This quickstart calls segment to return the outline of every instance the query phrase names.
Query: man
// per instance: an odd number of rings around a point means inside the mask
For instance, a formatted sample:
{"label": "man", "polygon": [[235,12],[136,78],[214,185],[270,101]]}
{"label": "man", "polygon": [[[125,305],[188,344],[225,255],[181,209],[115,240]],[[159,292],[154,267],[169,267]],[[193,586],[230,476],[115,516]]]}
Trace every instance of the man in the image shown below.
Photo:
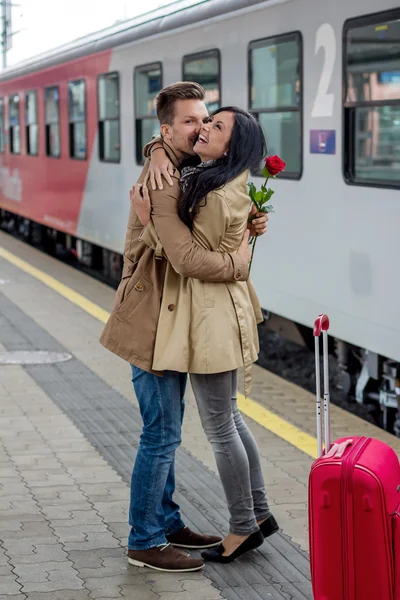
{"label": "man", "polygon": [[[121,282],[117,291],[114,308],[100,339],[105,347],[132,364],[132,378],[143,421],[143,428],[132,476],[129,520],[131,527],[128,543],[128,559],[131,564],[148,567],[163,571],[180,572],[197,570],[203,567],[203,561],[190,557],[177,548],[203,549],[218,545],[221,540],[218,536],[202,535],[191,531],[182,521],[178,506],[173,500],[175,485],[175,452],[181,441],[181,430],[184,408],[184,395],[188,375],[169,371],[158,373],[152,370],[154,348],[166,266],[166,262],[159,244],[154,251],[140,240],[143,228],[131,205],[124,254],[124,262]],[[193,154],[193,147],[204,119],[208,116],[202,87],[194,83],[187,82],[170,85],[157,96],[157,114],[161,125],[168,124],[172,134],[172,142],[168,149],[169,158],[177,169],[182,160]],[[194,244],[190,231],[177,217],[171,224],[171,234],[174,238],[180,259],[174,266],[181,274],[206,281],[227,282],[246,280],[251,255],[246,236],[237,253],[223,254],[206,250]],[[176,173],[171,179],[172,186],[151,191],[153,195],[174,197],[177,202],[180,196],[179,178]],[[149,164],[148,160],[139,179],[140,184],[148,174]],[[262,217],[259,227],[265,227],[266,218]],[[146,236],[150,232],[151,227],[146,227]],[[157,144],[151,151],[157,151]]]}

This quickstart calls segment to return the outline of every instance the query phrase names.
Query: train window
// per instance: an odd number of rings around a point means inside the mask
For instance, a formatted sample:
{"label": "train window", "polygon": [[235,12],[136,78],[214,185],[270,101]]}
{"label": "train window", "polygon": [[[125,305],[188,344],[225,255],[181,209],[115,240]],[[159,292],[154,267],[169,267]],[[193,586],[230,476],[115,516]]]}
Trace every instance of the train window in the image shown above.
{"label": "train window", "polygon": [[59,87],[57,86],[45,88],[45,130],[46,152],[46,156],[60,158],[61,150],[60,136],[59,91]]}
{"label": "train window", "polygon": [[36,91],[29,91],[25,97],[25,116],[26,138],[26,151],[28,155],[38,155],[38,124],[37,101],[37,95]]}
{"label": "train window", "polygon": [[5,149],[5,145],[4,124],[4,99],[0,97],[0,153],[4,153]]}
{"label": "train window", "polygon": [[9,136],[10,152],[14,154],[20,154],[21,149],[20,142],[20,115],[19,102],[20,100],[19,95],[12,95],[9,99]]}
{"label": "train window", "polygon": [[99,147],[99,160],[106,162],[120,162],[120,108],[119,85],[119,74],[115,72],[99,75],[98,82],[98,105]]}
{"label": "train window", "polygon": [[289,34],[251,42],[249,48],[249,105],[251,112],[258,118],[266,137],[269,154],[278,154],[285,160],[287,167],[280,177],[285,178],[300,179],[302,170],[302,39],[299,31]]}
{"label": "train window", "polygon": [[87,155],[86,111],[86,85],[84,80],[70,82],[68,85],[68,98],[69,120],[69,150],[71,158],[80,159],[86,159]]}
{"label": "train window", "polygon": [[376,14],[346,22],[344,28],[344,49],[345,93],[344,112],[345,134],[344,171],[346,180],[351,183],[400,188],[400,9],[389,13]]}
{"label": "train window", "polygon": [[221,106],[221,85],[220,62],[220,51],[217,49],[195,54],[183,56],[183,81],[193,81],[200,84],[205,90],[205,101],[208,111],[211,112],[217,109]]}
{"label": "train window", "polygon": [[136,160],[138,164],[144,164],[144,159],[142,152],[143,146],[155,135],[159,132],[159,124],[156,112],[155,99],[162,87],[162,67],[161,63],[153,63],[155,64],[140,66],[135,69],[134,78],[135,111],[136,131]]}

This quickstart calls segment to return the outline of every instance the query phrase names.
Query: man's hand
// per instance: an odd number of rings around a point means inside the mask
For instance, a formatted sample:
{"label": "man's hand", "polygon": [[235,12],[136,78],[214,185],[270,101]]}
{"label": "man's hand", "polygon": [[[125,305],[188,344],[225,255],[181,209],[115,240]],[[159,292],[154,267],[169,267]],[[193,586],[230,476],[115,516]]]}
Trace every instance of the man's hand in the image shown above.
{"label": "man's hand", "polygon": [[252,256],[252,250],[248,243],[249,241],[249,230],[247,229],[244,234],[243,240],[242,241],[238,249],[237,254],[238,254],[242,257],[243,261],[247,264],[249,264]]}
{"label": "man's hand", "polygon": [[144,185],[147,185],[149,181],[153,191],[157,189],[157,185],[160,191],[163,189],[162,177],[164,177],[168,184],[172,187],[173,183],[171,176],[175,170],[174,166],[168,157],[162,146],[157,146],[152,149],[150,157],[150,166],[144,180]]}
{"label": "man's hand", "polygon": [[147,186],[140,184],[136,184],[130,191],[130,200],[137,215],[140,221],[145,228],[150,220],[151,208],[151,204]]}
{"label": "man's hand", "polygon": [[269,219],[268,213],[257,213],[257,207],[252,203],[252,208],[249,216],[255,216],[253,220],[248,222],[248,228],[251,237],[259,236],[264,234],[267,230],[267,223]]}

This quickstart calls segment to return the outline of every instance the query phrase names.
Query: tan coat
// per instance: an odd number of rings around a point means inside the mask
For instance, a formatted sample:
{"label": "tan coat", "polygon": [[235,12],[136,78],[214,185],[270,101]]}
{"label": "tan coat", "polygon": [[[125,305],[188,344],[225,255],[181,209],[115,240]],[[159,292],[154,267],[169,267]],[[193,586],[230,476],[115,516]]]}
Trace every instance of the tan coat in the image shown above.
{"label": "tan coat", "polygon": [[[155,346],[153,368],[157,370],[173,370],[192,373],[217,373],[248,365],[257,360],[259,347],[256,323],[263,321],[259,303],[250,282],[216,283],[201,281],[183,275],[174,239],[169,234],[169,223],[172,215],[176,215],[177,203],[152,199],[152,221],[160,242],[170,262],[166,269],[165,282]],[[194,221],[193,238],[201,248],[221,252],[235,252],[240,244],[247,225],[250,202],[246,185],[249,172],[245,172],[221,188],[210,193]],[[142,236],[143,241],[154,247],[157,239],[151,226],[147,226]]]}
{"label": "tan coat", "polygon": [[[139,239],[143,228],[135,212],[131,206],[128,223],[125,245],[122,278],[117,291],[113,309],[100,338],[101,344],[125,360],[145,370],[162,375],[161,371],[152,369],[156,334],[163,292],[167,261],[160,247],[153,249]],[[177,263],[183,274],[213,282],[246,280],[248,276],[248,267],[235,252],[229,253],[211,252],[197,245],[194,241],[190,231],[180,220],[176,212],[176,207],[180,197],[179,172],[173,177],[174,187],[166,186],[163,191],[157,190],[151,193],[152,202],[159,205],[173,203],[175,207],[175,215],[169,221],[168,241],[167,245],[173,244],[180,257]],[[177,167],[179,163],[178,157],[171,149],[166,148],[171,159]],[[150,163],[146,164],[138,181],[142,181]]]}

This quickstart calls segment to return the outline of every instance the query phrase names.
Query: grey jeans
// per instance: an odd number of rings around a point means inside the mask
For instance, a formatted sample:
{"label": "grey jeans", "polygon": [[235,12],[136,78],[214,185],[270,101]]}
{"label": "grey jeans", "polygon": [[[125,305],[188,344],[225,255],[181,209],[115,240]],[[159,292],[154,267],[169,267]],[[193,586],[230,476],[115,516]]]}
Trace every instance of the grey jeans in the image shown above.
{"label": "grey jeans", "polygon": [[215,374],[190,374],[190,379],[196,400],[203,428],[213,449],[220,477],[225,493],[230,514],[230,532],[239,535],[248,535],[258,530],[257,522],[270,516],[258,448],[254,438],[243,419],[237,405],[237,370]]}

